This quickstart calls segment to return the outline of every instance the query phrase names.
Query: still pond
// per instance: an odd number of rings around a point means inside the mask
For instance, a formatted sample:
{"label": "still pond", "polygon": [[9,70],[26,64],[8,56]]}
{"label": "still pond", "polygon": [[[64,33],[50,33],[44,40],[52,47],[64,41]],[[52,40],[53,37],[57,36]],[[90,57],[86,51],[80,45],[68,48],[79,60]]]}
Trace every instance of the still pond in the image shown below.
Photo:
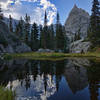
{"label": "still pond", "polygon": [[39,61],[35,60],[19,59],[12,60],[6,61],[1,61],[0,59],[0,85],[10,89],[15,92],[15,100],[100,100],[100,62],[93,61],[93,60],[84,59],[78,58],[80,59],[69,59],[58,61]]}

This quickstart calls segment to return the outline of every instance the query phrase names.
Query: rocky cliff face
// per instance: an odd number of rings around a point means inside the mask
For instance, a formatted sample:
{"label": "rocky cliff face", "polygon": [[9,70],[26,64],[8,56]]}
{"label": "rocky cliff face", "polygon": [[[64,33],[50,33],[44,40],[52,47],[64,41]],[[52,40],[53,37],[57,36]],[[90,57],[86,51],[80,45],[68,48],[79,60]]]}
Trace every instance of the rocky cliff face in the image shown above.
{"label": "rocky cliff face", "polygon": [[75,4],[69,15],[65,23],[65,27],[66,33],[67,35],[72,37],[73,35],[77,34],[80,29],[80,32],[82,38],[83,38],[87,36],[87,30],[89,23],[89,19],[90,17],[88,13],[84,10],[80,8],[78,8]]}
{"label": "rocky cliff face", "polygon": [[[83,40],[87,37],[87,31],[88,29],[90,16],[89,15],[86,11],[80,8],[78,8],[75,4],[69,15],[65,23],[66,36],[67,34],[68,38],[69,36],[70,42],[73,43],[78,40],[75,40],[75,35],[79,35],[78,34],[80,35],[80,39],[84,39]],[[77,52],[77,49],[74,49],[74,47],[77,47],[75,46],[73,47],[72,48],[72,44],[71,45],[71,49],[73,50],[70,50],[70,52],[73,51]],[[80,52],[82,51],[78,49],[80,49],[80,48],[77,42],[77,46],[79,53]],[[85,48],[84,46],[83,49]],[[84,51],[86,51],[85,49]]]}
{"label": "rocky cliff face", "polygon": [[5,23],[0,21],[0,52],[14,53],[16,52],[20,53],[21,52],[26,52],[31,51],[30,47],[29,47],[24,43],[23,43],[19,40],[17,36],[16,36],[12,33],[10,32],[6,24]]}

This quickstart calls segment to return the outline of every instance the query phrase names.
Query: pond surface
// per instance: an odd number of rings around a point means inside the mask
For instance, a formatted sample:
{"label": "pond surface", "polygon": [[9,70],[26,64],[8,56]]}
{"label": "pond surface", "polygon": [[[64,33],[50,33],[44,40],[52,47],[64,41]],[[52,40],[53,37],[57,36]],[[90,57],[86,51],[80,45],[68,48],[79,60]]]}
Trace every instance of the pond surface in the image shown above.
{"label": "pond surface", "polygon": [[38,61],[30,60],[16,59],[18,60],[4,61],[0,61],[0,84],[15,91],[16,95],[15,99],[18,100],[100,100],[100,63],[98,62],[94,62],[93,60],[83,59],[68,59],[60,61]]}

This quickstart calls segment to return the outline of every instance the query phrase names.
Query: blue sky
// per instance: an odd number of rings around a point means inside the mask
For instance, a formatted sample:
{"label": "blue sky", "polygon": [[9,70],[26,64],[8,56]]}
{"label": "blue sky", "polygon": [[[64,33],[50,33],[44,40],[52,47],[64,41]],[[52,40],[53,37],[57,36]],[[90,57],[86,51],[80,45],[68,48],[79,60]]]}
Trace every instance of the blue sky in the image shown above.
{"label": "blue sky", "polygon": [[55,4],[56,7],[60,14],[61,18],[61,22],[64,23],[69,14],[69,13],[75,4],[80,8],[82,8],[86,10],[90,15],[91,13],[92,0],[51,0],[51,2]]}
{"label": "blue sky", "polygon": [[21,17],[19,16],[25,16],[26,13],[28,13],[31,17],[32,24],[33,22],[37,22],[39,24],[43,24],[44,14],[45,10],[47,10],[48,20],[48,24],[50,24],[55,21],[57,11],[59,12],[60,16],[61,23],[63,23],[64,24],[66,19],[67,19],[69,13],[73,7],[75,3],[79,8],[83,8],[84,9],[91,14],[91,10],[92,0],[0,0],[0,4],[1,3],[4,14],[7,17],[9,17],[9,14],[12,15],[13,18],[18,19]]}

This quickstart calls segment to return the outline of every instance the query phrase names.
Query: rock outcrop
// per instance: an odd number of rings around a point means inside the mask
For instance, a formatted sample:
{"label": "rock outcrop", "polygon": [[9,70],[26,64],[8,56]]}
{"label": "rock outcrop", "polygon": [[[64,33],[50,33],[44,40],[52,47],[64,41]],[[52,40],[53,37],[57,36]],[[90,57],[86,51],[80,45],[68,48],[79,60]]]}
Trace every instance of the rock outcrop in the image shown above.
{"label": "rock outcrop", "polygon": [[3,53],[1,52],[6,53],[4,52],[9,53],[15,53],[19,52],[17,53],[23,52],[27,52],[31,51],[31,48],[29,47],[24,43],[19,40],[17,36],[14,35],[16,34],[11,33],[8,28],[6,24],[5,23],[0,21],[0,52]]}
{"label": "rock outcrop", "polygon": [[66,35],[70,37],[71,38],[76,34],[77,34],[80,29],[81,37],[84,38],[87,36],[87,31],[89,23],[90,16],[89,15],[86,11],[80,8],[78,8],[75,4],[69,15],[65,23],[65,25]]}
{"label": "rock outcrop", "polygon": [[84,40],[82,39],[80,40],[79,40],[70,44],[70,52],[75,53],[87,53],[85,52],[89,51],[91,44],[90,42],[84,42]]}
{"label": "rock outcrop", "polygon": [[[69,50],[70,49],[69,51],[75,53],[80,53],[82,51],[87,52],[87,50],[88,50],[90,46],[90,42],[83,42],[83,41],[87,36],[87,32],[90,20],[90,17],[88,13],[84,10],[80,8],[78,8],[75,4],[69,15],[67,21],[66,19],[65,26],[66,34],[70,41],[70,43],[69,48],[70,46]],[[80,39],[75,39],[76,34],[77,35],[79,35]]]}
{"label": "rock outcrop", "polygon": [[43,48],[40,49],[36,52],[41,52],[39,53],[43,52],[42,53],[44,52],[51,53],[55,51],[48,49],[41,49]]}

